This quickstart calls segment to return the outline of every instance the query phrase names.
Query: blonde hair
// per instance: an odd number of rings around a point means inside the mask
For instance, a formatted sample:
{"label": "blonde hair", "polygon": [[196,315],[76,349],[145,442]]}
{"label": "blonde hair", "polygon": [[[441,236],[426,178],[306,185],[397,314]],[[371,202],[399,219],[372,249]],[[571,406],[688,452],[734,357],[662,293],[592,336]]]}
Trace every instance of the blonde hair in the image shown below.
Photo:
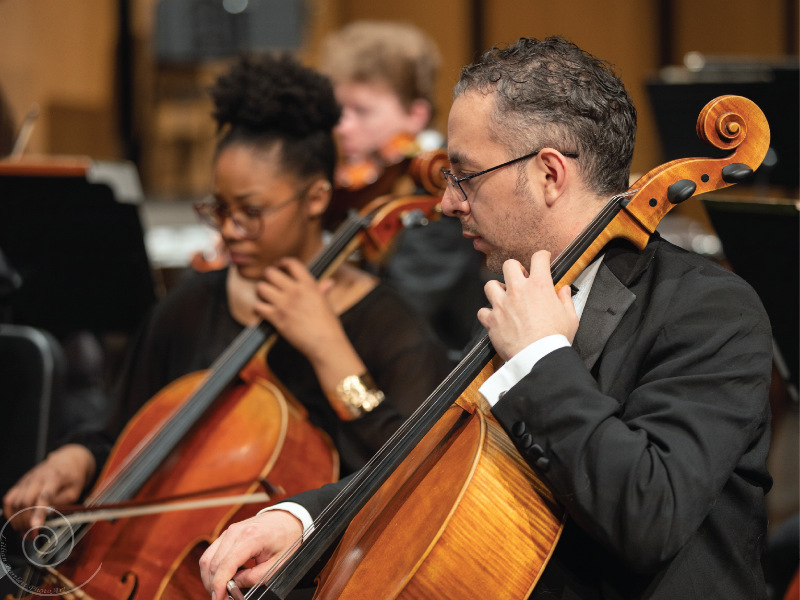
{"label": "blonde hair", "polygon": [[357,21],[327,36],[323,42],[320,71],[329,77],[335,85],[349,81],[365,83],[387,83],[396,94],[407,109],[414,100],[421,99],[428,101],[434,107],[436,77],[441,61],[438,49],[434,41],[425,33],[413,25],[388,21]]}

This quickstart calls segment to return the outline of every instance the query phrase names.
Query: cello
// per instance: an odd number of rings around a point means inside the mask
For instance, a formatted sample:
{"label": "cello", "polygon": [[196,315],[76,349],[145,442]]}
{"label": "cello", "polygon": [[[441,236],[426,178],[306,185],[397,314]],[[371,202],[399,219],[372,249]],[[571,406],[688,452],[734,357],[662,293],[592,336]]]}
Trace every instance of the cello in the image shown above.
{"label": "cello", "polygon": [[[296,544],[262,582],[266,589],[253,589],[246,598],[282,598],[343,531],[344,536],[320,576],[315,599],[396,598],[527,598],[535,587],[561,535],[567,513],[549,487],[526,462],[496,420],[477,389],[502,365],[486,335],[401,429],[350,482],[314,522],[314,530]],[[556,290],[572,283],[612,239],[624,239],[642,251],[665,213],[693,196],[746,180],[761,163],[769,147],[769,127],[761,110],[748,99],[725,95],[707,104],[698,117],[697,134],[702,141],[728,153],[723,159],[695,158],[676,160],[655,169],[637,181],[627,192],[614,196],[550,266]],[[234,585],[228,585],[235,599],[239,595]]]}
{"label": "cello", "polygon": [[[262,322],[245,329],[208,371],[187,375],[166,387],[137,413],[120,436],[85,506],[69,517],[60,516],[47,522],[30,559],[45,573],[44,586],[11,574],[21,589],[33,594],[61,595],[69,599],[181,598],[194,596],[202,589],[197,570],[197,558],[226,524],[275,501],[278,497],[333,481],[338,477],[338,459],[331,443],[304,418],[304,410],[264,369],[263,355],[278,337],[270,323]],[[358,247],[367,256],[377,256],[389,247],[392,237],[404,226],[420,225],[436,217],[440,198],[421,196],[390,201],[378,200],[359,214],[352,214],[308,268],[315,278],[325,279]],[[82,552],[71,555],[72,547],[80,541]],[[254,494],[260,486],[266,493]],[[216,497],[196,499],[213,493]]]}
{"label": "cello", "polygon": [[330,205],[325,215],[325,224],[329,227],[336,227],[343,221],[350,209],[360,210],[376,197],[407,195],[414,194],[414,187],[420,187],[432,195],[442,194],[440,169],[450,166],[447,156],[443,149],[428,151],[421,150],[413,135],[406,133],[397,135],[374,155],[355,162],[339,164],[336,169],[334,177],[334,189]]}

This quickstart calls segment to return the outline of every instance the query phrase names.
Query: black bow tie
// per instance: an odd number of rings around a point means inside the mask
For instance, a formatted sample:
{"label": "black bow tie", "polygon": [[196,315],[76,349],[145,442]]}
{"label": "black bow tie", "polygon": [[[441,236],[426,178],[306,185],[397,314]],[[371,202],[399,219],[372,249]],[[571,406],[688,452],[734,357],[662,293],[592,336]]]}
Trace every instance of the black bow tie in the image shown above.
{"label": "black bow tie", "polygon": [[575,296],[579,291],[579,289],[573,284],[574,285],[570,285],[571,291],[571,296]]}

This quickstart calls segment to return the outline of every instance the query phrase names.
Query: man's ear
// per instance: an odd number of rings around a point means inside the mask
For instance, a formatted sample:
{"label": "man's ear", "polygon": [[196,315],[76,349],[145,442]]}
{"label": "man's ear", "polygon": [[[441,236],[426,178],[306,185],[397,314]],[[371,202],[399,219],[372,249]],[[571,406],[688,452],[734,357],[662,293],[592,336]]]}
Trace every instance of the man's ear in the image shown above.
{"label": "man's ear", "polygon": [[407,120],[408,128],[412,133],[416,134],[424,130],[430,122],[432,115],[432,106],[427,100],[421,99],[415,99],[410,105],[407,112]]}
{"label": "man's ear", "polygon": [[564,156],[558,151],[551,148],[544,148],[539,153],[535,162],[541,171],[540,175],[542,183],[545,202],[550,206],[563,194],[566,188],[570,174],[573,170],[568,163],[570,159]]}
{"label": "man's ear", "polygon": [[326,179],[318,179],[310,187],[305,197],[306,212],[309,217],[314,218],[318,218],[322,216],[329,204],[332,194],[332,184]]}

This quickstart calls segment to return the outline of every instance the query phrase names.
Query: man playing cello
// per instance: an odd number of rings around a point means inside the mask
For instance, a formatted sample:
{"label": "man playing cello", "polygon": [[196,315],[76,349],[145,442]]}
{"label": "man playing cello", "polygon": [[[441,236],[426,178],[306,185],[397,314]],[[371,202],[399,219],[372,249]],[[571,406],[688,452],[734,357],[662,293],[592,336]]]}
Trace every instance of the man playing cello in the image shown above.
{"label": "man playing cello", "polygon": [[[452,166],[443,205],[447,213],[459,217],[464,233],[487,258],[488,267],[504,273],[505,284],[490,281],[485,290],[491,305],[477,314],[505,364],[479,389],[522,456],[550,486],[570,514],[563,535],[530,598],[595,599],[766,598],[759,559],[766,531],[764,496],[772,484],[765,465],[769,443],[769,408],[767,400],[771,363],[771,335],[768,319],[755,292],[737,276],[654,235],[641,253],[625,242],[612,242],[575,282],[574,298],[566,288],[555,294],[549,263],[583,228],[611,196],[627,189],[636,128],[636,112],[627,93],[610,66],[561,38],[523,39],[502,50],[494,49],[462,71],[449,119],[448,150]],[[299,536],[342,486],[337,484],[295,497],[293,502],[230,528],[209,549],[199,564],[206,588],[220,600],[230,577],[243,587],[252,586]],[[236,572],[250,557],[256,559],[256,567]]]}

